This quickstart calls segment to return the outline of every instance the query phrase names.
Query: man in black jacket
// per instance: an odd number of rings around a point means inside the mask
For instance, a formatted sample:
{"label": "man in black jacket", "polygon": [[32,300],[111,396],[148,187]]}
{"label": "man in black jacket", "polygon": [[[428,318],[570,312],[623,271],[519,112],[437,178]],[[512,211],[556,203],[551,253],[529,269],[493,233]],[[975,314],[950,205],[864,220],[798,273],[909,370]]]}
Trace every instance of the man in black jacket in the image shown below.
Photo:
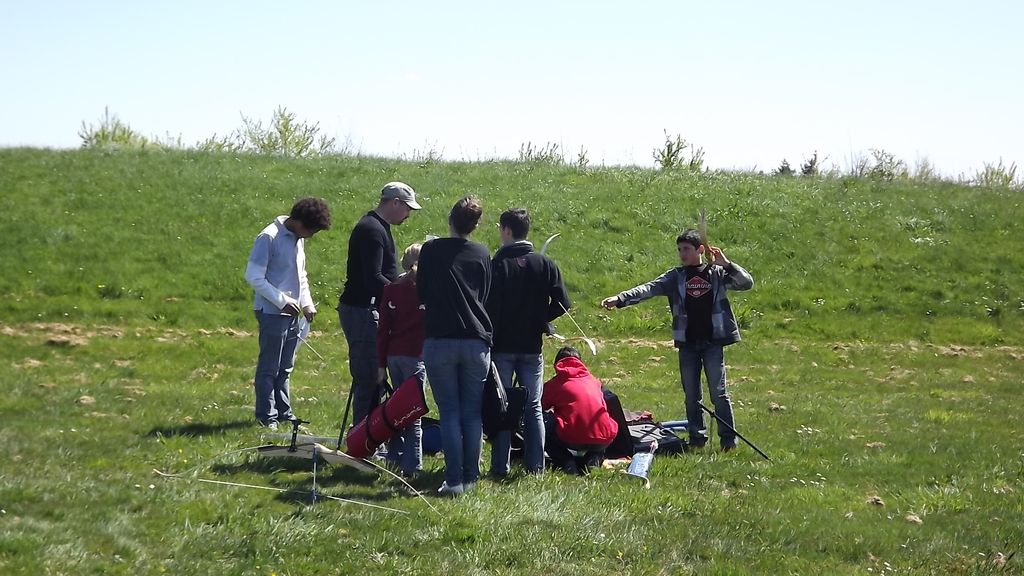
{"label": "man in black jacket", "polygon": [[[499,222],[502,245],[492,258],[492,286],[487,302],[487,310],[494,328],[492,359],[505,386],[512,387],[514,374],[528,393],[524,418],[524,447],[523,464],[528,473],[542,473],[544,469],[544,427],[540,400],[543,375],[542,339],[548,328],[548,323],[566,312],[571,306],[558,266],[544,255],[534,252],[532,244],[526,240],[531,224],[530,216],[524,208],[512,208],[501,214]],[[508,474],[510,465],[511,432],[502,432],[492,440],[491,476],[500,479]]]}
{"label": "man in black jacket", "polygon": [[348,246],[347,275],[338,308],[340,323],[348,344],[350,369],[352,380],[352,402],[353,424],[360,422],[367,414],[375,401],[379,401],[382,391],[379,386],[376,341],[378,326],[378,314],[377,307],[384,287],[398,278],[396,249],[390,225],[399,225],[407,219],[412,211],[422,208],[416,201],[414,189],[402,182],[391,182],[382,187],[379,205],[362,217],[351,232]]}

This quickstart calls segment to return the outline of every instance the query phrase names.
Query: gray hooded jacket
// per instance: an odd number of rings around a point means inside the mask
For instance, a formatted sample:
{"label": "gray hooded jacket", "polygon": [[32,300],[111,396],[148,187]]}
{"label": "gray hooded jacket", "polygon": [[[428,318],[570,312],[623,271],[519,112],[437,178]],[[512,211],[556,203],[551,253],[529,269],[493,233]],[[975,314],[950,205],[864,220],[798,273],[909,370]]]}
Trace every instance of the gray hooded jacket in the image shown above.
{"label": "gray hooded jacket", "polygon": [[[711,265],[709,270],[713,294],[712,313],[712,340],[714,344],[727,345],[740,341],[739,328],[732,311],[726,293],[727,289],[739,291],[747,290],[753,287],[753,279],[747,271],[731,261],[727,266]],[[617,294],[619,308],[626,307],[660,295],[668,296],[672,317],[673,340],[678,344],[686,341],[687,316],[684,301],[686,293],[686,273],[684,267],[677,267],[667,271],[654,280]]]}

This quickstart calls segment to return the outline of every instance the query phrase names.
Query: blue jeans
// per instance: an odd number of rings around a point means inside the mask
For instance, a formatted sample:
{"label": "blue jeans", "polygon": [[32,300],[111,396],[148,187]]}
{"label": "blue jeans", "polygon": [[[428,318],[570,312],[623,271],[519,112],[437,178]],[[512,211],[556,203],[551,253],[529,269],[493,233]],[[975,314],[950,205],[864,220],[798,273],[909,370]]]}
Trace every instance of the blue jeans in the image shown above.
{"label": "blue jeans", "polygon": [[[513,372],[527,392],[523,428],[524,444],[523,465],[528,473],[544,473],[544,463],[545,429],[540,400],[542,391],[543,371],[543,356],[539,354],[493,353],[492,358],[502,383],[507,388],[513,387]],[[510,468],[511,431],[502,431],[492,441],[491,463],[490,474],[497,477],[507,476]]]}
{"label": "blue jeans", "polygon": [[338,306],[339,320],[349,348],[349,367],[352,380],[352,425],[359,423],[380,400],[383,392],[378,381],[378,361],[376,347],[379,314],[377,310],[367,307],[355,307],[344,304]]}
{"label": "blue jeans", "polygon": [[469,482],[475,482],[479,479],[482,442],[481,407],[484,383],[490,364],[490,353],[488,345],[481,339],[443,339],[427,338],[424,343],[424,362],[432,393],[439,410],[442,448],[445,462],[444,478],[449,487]]}
{"label": "blue jeans", "polygon": [[[702,395],[700,376],[702,368],[706,376],[715,414],[730,426],[735,427],[731,401],[726,389],[726,374],[723,347],[707,341],[684,342],[678,350],[680,372],[684,390],[689,439],[690,443],[702,443],[707,441],[707,431],[704,425],[704,414],[700,406]],[[719,423],[718,430],[721,446],[734,446],[736,442],[735,433]]]}
{"label": "blue jeans", "polygon": [[255,418],[263,423],[289,420],[293,417],[289,396],[289,382],[299,342],[298,338],[299,326],[298,317],[275,314],[266,314],[259,310],[254,310],[259,327],[259,353],[255,377]]}
{"label": "blue jeans", "polygon": [[[399,434],[397,434],[389,441],[387,457],[393,464],[398,465],[403,473],[409,475],[422,470],[422,432],[421,419],[417,418]],[[421,358],[405,356],[389,356],[387,360],[388,364],[388,369],[392,384],[396,390],[403,385],[417,385],[423,390],[426,377],[424,364]],[[415,382],[405,383],[413,376],[417,377]]]}

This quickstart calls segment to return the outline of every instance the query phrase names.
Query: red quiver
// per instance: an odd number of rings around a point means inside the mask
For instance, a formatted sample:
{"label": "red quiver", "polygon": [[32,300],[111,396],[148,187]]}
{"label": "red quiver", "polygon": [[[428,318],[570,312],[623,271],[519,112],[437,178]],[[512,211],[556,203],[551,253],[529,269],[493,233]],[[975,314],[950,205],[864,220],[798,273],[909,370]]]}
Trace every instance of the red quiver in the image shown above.
{"label": "red quiver", "polygon": [[369,413],[367,417],[358,423],[350,430],[346,439],[347,454],[356,458],[365,458],[373,454],[376,448],[409,426],[417,419],[429,412],[423,390],[416,376],[412,376],[396,388],[393,394]]}

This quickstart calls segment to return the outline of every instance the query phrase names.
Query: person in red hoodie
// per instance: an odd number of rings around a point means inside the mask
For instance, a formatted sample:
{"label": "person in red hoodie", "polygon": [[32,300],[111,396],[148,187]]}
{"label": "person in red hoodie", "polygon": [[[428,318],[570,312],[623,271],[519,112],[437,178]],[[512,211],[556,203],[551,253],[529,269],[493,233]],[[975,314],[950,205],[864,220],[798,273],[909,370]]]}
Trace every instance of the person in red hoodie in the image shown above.
{"label": "person in red hoodie", "polygon": [[[554,367],[556,375],[545,383],[541,400],[542,408],[545,412],[546,450],[554,465],[569,474],[585,474],[589,468],[600,466],[604,459],[605,451],[618,434],[618,424],[609,414],[604,398],[601,382],[591,374],[581,359],[579,351],[572,347],[563,347],[556,353]],[[583,452],[582,457],[577,457],[573,452]]]}
{"label": "person in red hoodie", "polygon": [[[378,382],[383,381],[389,372],[394,386],[411,385],[410,378],[415,377],[415,383],[423,389],[426,377],[422,353],[425,334],[424,327],[424,308],[420,303],[417,293],[416,274],[421,245],[417,243],[409,246],[404,252],[401,262],[404,273],[393,283],[384,286],[379,307],[379,321],[376,341],[378,361]],[[421,419],[416,419],[413,423],[391,439],[388,446],[387,459],[407,477],[413,477],[422,470],[422,434]]]}

